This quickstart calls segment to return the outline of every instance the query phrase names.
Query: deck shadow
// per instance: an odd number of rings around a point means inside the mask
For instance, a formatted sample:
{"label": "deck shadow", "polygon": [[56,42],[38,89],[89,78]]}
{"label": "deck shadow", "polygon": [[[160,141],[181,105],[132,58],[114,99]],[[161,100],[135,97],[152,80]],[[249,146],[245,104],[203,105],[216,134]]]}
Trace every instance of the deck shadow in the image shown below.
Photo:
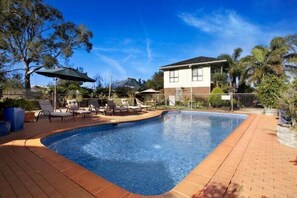
{"label": "deck shadow", "polygon": [[208,185],[198,194],[192,196],[192,198],[205,198],[203,197],[220,198],[224,197],[233,198],[237,198],[241,197],[240,194],[242,187],[241,185],[234,183],[233,183],[228,186],[225,185],[221,183],[220,183],[215,182]]}

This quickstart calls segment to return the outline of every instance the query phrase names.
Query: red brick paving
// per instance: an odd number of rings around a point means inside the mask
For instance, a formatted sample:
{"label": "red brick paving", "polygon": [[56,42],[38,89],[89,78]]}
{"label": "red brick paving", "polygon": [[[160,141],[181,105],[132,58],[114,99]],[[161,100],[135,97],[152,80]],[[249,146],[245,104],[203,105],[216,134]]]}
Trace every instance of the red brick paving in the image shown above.
{"label": "red brick paving", "polygon": [[[158,196],[145,196],[154,198],[215,197],[296,197],[297,193],[297,149],[287,147],[278,143],[276,137],[276,128],[277,122],[275,118],[261,115],[250,115],[248,119],[242,124],[224,141],[179,184],[170,191]],[[152,111],[147,113],[135,116],[105,116],[89,118],[79,118],[75,120],[69,119],[63,122],[57,119],[51,123],[45,119],[32,123],[25,123],[25,130],[0,138],[0,197],[81,197],[136,198],[144,197],[127,191],[94,174],[45,148],[40,142],[40,138],[51,133],[65,130],[70,128],[114,121],[129,121],[159,115],[161,111]]]}

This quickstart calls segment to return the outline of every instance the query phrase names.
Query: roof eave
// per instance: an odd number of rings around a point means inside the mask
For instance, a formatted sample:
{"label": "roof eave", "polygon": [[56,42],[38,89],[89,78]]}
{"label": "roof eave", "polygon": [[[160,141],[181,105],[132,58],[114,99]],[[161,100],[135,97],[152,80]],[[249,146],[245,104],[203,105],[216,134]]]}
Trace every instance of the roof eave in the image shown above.
{"label": "roof eave", "polygon": [[184,64],[180,65],[166,66],[160,67],[159,71],[160,70],[164,70],[171,69],[179,68],[188,67],[199,65],[204,65],[218,63],[223,63],[228,61],[226,60],[217,60],[215,61],[211,61],[196,63]]}

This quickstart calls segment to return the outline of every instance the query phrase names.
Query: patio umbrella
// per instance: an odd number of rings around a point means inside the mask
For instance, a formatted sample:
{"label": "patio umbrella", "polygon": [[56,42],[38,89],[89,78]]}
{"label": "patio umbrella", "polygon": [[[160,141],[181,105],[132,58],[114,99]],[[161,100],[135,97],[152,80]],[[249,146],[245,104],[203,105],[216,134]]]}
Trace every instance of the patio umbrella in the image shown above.
{"label": "patio umbrella", "polygon": [[95,80],[89,77],[88,77],[86,73],[83,73],[75,69],[71,68],[57,68],[55,69],[51,69],[42,71],[38,71],[35,73],[49,77],[54,77],[59,78],[65,80],[81,81],[86,82],[95,82]]}
{"label": "patio umbrella", "polygon": [[[146,96],[151,96],[149,98],[152,100],[153,100],[153,95],[155,98],[155,102],[157,99],[156,94],[160,92],[153,89],[148,89],[140,92],[141,94],[145,94]],[[147,97],[145,97],[147,98],[149,97]]]}
{"label": "patio umbrella", "polygon": [[153,89],[148,89],[140,92],[143,93],[158,93],[160,92]]}
{"label": "patio umbrella", "polygon": [[[49,77],[59,78],[59,79],[76,81],[91,82],[95,82],[95,80],[87,76],[87,73],[83,73],[77,70],[78,69],[68,68],[63,67],[61,68],[51,69],[42,71],[38,71],[35,73]],[[54,109],[56,109],[56,81],[55,79],[54,94]]]}

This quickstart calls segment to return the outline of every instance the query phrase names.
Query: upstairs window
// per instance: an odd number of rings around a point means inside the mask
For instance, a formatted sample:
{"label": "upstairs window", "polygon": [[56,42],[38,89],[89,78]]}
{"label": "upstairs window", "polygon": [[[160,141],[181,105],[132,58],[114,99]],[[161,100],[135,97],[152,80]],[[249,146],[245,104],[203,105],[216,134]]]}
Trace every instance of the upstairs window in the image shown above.
{"label": "upstairs window", "polygon": [[178,70],[172,70],[170,71],[169,72],[169,82],[178,82],[179,80],[179,74]]}
{"label": "upstairs window", "polygon": [[193,68],[192,73],[192,81],[203,81],[203,68]]}

